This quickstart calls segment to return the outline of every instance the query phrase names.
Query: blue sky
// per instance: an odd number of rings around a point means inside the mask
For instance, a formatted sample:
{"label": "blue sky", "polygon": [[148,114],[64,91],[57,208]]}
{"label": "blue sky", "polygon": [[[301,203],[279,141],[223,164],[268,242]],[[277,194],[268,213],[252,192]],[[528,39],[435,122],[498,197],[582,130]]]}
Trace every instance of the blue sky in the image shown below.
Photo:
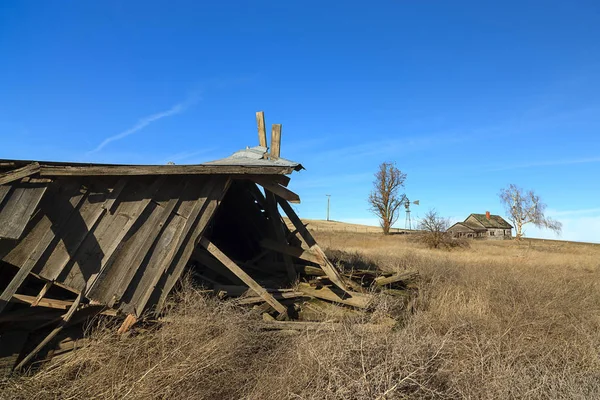
{"label": "blue sky", "polygon": [[[326,194],[331,194],[331,217],[336,220],[376,224],[365,203],[376,168],[383,161],[393,161],[407,174],[406,193],[422,203],[412,211],[415,218],[433,208],[456,222],[472,212],[504,213],[496,195],[509,182],[537,190],[549,206],[549,213],[564,223],[563,239],[600,242],[600,4],[596,1],[406,1],[229,1],[215,2],[155,1],[4,1],[0,2],[0,158],[129,163],[195,163],[223,157],[240,148],[257,143],[254,111],[265,110],[267,123],[283,123],[282,156],[302,162],[306,169],[294,176],[290,187],[302,196],[298,211],[306,218],[325,218]],[[551,238],[555,235],[528,229],[528,235]],[[403,215],[396,226],[405,226]]]}

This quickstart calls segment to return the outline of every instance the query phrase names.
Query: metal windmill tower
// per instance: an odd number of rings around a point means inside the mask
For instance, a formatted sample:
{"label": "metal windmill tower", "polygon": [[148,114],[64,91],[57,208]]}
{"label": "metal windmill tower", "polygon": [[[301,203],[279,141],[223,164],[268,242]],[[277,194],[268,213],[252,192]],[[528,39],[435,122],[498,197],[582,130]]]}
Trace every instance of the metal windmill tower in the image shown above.
{"label": "metal windmill tower", "polygon": [[419,205],[419,200],[414,201],[411,203],[409,199],[405,197],[404,203],[406,215],[405,222],[405,229],[409,229],[410,230],[412,229],[411,222],[411,217],[410,204]]}

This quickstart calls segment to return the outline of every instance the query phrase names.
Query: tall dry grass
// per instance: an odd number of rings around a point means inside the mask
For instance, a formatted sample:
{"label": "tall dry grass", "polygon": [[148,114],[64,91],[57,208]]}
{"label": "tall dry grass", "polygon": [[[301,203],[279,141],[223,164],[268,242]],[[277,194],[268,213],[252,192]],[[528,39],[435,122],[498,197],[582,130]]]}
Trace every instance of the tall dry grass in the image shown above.
{"label": "tall dry grass", "polygon": [[[92,345],[53,362],[34,375],[14,379],[4,384],[1,398],[48,398],[95,398],[294,399],[507,398],[600,399],[600,247],[554,243],[474,242],[470,249],[450,251],[434,251],[400,236],[357,235],[328,233],[317,236],[322,245],[331,249],[344,249],[356,263],[375,264],[388,270],[418,269],[422,277],[419,300],[415,312],[391,333],[367,333],[348,321],[337,331],[304,332],[288,336],[259,331],[259,316],[206,298],[187,285],[169,316],[169,322],[119,339],[108,327],[98,326],[91,335],[95,339]],[[387,312],[394,306],[381,299],[375,312]]]}

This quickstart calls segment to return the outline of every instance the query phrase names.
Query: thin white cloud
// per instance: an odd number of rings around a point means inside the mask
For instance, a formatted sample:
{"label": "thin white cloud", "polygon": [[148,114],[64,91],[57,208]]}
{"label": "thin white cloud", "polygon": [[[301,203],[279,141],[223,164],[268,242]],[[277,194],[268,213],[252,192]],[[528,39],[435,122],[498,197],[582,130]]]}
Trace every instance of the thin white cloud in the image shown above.
{"label": "thin white cloud", "polygon": [[548,215],[555,217],[566,216],[585,215],[596,214],[600,214],[600,208],[591,208],[587,209],[567,210],[548,210]]}
{"label": "thin white cloud", "polygon": [[132,127],[118,134],[106,138],[94,149],[87,154],[95,153],[101,150],[110,143],[127,137],[143,129],[152,123],[164,118],[170,117],[182,113],[196,101],[196,97],[177,104],[167,110],[147,116],[141,119]]}
{"label": "thin white cloud", "polygon": [[565,160],[541,161],[528,163],[518,164],[512,165],[496,168],[489,169],[490,172],[503,171],[517,169],[521,169],[535,167],[551,166],[570,165],[579,164],[596,163],[600,162],[600,157],[591,157],[587,158],[584,158]]}

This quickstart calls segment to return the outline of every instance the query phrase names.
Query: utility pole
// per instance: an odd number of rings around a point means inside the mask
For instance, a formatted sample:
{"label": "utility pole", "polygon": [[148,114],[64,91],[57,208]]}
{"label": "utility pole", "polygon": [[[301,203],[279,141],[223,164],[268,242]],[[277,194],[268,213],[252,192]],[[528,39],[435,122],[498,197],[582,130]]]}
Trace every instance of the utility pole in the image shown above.
{"label": "utility pole", "polygon": [[326,194],[327,198],[327,221],[330,221],[330,199],[331,195],[330,194]]}

